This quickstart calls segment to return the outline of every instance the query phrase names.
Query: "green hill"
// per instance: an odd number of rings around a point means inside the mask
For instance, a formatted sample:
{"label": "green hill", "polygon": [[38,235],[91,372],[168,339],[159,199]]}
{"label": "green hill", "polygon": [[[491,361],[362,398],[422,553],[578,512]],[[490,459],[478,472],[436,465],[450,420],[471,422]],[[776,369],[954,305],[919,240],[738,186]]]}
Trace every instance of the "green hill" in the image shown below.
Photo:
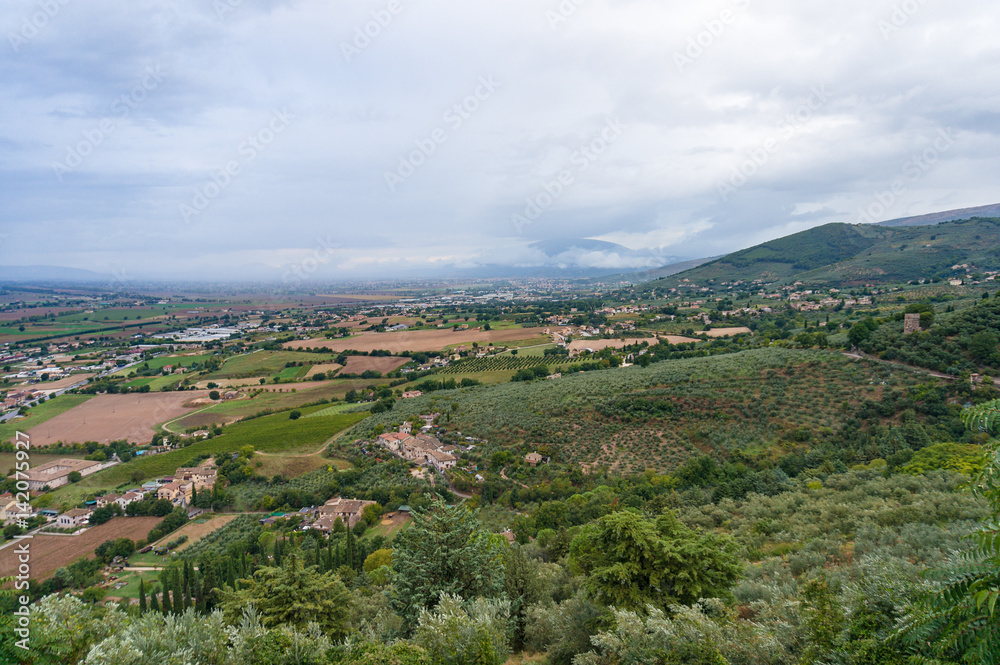
{"label": "green hill", "polygon": [[[847,464],[865,462],[888,453],[882,449],[892,436],[905,435],[915,448],[932,441],[946,441],[964,430],[940,392],[927,384],[945,385],[927,376],[889,366],[852,361],[840,354],[771,347],[722,356],[659,362],[649,366],[597,371],[527,384],[511,383],[440,392],[398,402],[393,410],[362,422],[344,438],[373,437],[379,425],[388,430],[411,415],[439,411],[450,414],[444,426],[490,441],[488,450],[511,446],[521,455],[544,446],[558,461],[593,469],[604,466],[619,472],[671,471],[692,457],[707,454],[721,460],[736,459],[764,467],[796,451],[802,455],[816,449]],[[902,411],[912,409],[905,426],[878,435],[871,427],[900,421]]]}
{"label": "green hill", "polygon": [[903,333],[902,313],[883,323],[866,335],[861,332],[858,344],[862,350],[888,360],[898,361],[952,374],[963,372],[987,372],[992,375],[1000,375],[1000,297],[992,297],[965,309],[940,315],[925,330],[907,335]]}
{"label": "green hill", "polygon": [[951,266],[958,264],[971,264],[982,269],[1000,269],[1000,218],[973,218],[933,225],[892,227],[871,225],[828,224],[735,252],[687,271],[642,284],[640,290],[660,289],[685,284],[705,285],[737,281],[785,284],[801,281],[808,285],[848,286],[869,283],[893,283],[921,279],[945,278],[952,275]]}

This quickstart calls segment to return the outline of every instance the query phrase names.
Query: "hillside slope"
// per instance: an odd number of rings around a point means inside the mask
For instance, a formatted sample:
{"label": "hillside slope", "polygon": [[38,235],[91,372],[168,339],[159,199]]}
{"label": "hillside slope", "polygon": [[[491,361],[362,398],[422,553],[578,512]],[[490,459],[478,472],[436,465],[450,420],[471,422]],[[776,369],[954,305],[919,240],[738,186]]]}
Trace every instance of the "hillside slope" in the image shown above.
{"label": "hillside slope", "polygon": [[903,324],[901,319],[885,322],[858,343],[865,352],[877,355],[884,359],[898,361],[956,375],[962,372],[987,372],[992,375],[1000,375],[1000,296],[978,302],[965,310],[941,315],[923,331],[908,335],[903,334]]}
{"label": "hillside slope", "polygon": [[[616,471],[672,470],[691,457],[708,454],[720,459],[777,459],[791,451],[829,444],[837,449],[872,446],[860,419],[894,418],[906,408],[922,409],[902,396],[919,385],[938,380],[897,368],[849,360],[840,354],[773,347],[723,356],[659,362],[649,366],[590,372],[534,383],[512,383],[441,392],[399,402],[393,411],[375,416],[358,425],[345,438],[372,437],[379,425],[387,430],[411,415],[436,411],[454,413],[443,425],[489,441],[491,446],[512,446],[525,452],[544,447],[559,460],[592,468],[606,465]],[[936,430],[943,425],[932,420],[923,420],[931,439],[947,438],[951,433]],[[848,460],[865,459],[866,452],[848,453]]]}
{"label": "hillside slope", "polygon": [[1000,269],[1000,218],[975,218],[966,220],[944,222],[931,226],[909,226],[893,227],[869,225],[828,224],[735,252],[690,270],[643,284],[642,290],[675,286],[681,283],[703,285],[724,282],[744,281],[783,284],[801,281],[808,285],[848,286],[867,283],[880,283],[949,277],[952,273],[951,266],[963,263],[973,264],[982,269]]}

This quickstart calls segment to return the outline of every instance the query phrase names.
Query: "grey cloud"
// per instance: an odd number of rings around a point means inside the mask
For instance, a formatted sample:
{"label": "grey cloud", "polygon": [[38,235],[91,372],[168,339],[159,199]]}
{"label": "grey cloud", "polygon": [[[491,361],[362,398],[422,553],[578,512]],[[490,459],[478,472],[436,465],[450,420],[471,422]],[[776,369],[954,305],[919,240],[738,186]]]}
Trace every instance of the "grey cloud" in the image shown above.
{"label": "grey cloud", "polygon": [[[983,1],[947,6],[927,3],[900,22],[889,0],[807,4],[784,0],[725,0],[713,5],[666,6],[653,0],[590,0],[553,23],[554,0],[510,0],[501,4],[398,0],[401,9],[386,19],[390,0],[264,2],[221,0],[233,9],[219,16],[212,2],[151,0],[69,2],[30,40],[0,58],[0,231],[9,234],[0,248],[0,264],[53,263],[91,269],[120,255],[134,273],[207,275],[250,264],[284,265],[331,234],[343,248],[324,277],[394,274],[490,263],[629,269],[645,261],[714,255],[827,221],[849,221],[946,127],[958,137],[885,214],[885,218],[996,202],[998,81],[994,45],[1000,7]],[[531,248],[533,241],[616,237],[649,247],[543,253]],[[568,168],[574,179],[532,223],[518,230],[511,219],[555,177]],[[181,224],[179,210],[231,160],[241,168],[190,224]],[[582,170],[571,158],[612,117],[626,126],[620,138]],[[115,128],[61,181],[52,168],[108,118]],[[286,107],[296,117],[250,160],[240,146],[264,129],[273,111]],[[440,128],[444,137],[394,192],[384,178]],[[474,92],[482,76],[494,76],[502,85],[455,126],[445,115]],[[111,105],[141,82],[149,66],[162,68],[163,80],[123,117]],[[11,0],[0,23],[0,35],[10,36],[38,6],[36,0]],[[720,185],[772,140],[776,147],[733,192],[720,196]],[[680,70],[675,61],[694,40],[701,52]],[[368,31],[367,45],[345,58],[359,31]],[[816,87],[829,92],[816,104]]]}

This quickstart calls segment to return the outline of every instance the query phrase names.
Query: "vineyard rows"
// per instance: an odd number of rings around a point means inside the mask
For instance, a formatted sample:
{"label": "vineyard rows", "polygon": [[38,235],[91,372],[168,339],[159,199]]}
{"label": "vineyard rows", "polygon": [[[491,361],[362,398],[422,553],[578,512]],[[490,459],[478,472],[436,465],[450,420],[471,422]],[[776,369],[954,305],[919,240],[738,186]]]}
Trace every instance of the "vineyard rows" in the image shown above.
{"label": "vineyard rows", "polygon": [[485,358],[467,359],[453,364],[438,373],[443,374],[453,374],[479,372],[506,371],[516,371],[521,369],[538,367],[543,365],[552,367],[569,364],[578,361],[564,356],[549,356],[545,357],[533,356],[520,356],[505,355]]}

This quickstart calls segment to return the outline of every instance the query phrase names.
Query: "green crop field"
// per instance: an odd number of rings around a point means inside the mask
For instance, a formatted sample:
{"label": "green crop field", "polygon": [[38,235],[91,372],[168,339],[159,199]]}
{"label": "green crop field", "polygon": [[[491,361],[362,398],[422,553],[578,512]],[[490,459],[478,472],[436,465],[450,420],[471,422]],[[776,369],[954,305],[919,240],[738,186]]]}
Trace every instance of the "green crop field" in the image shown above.
{"label": "green crop field", "polygon": [[311,353],[288,351],[259,351],[253,353],[245,354],[232,357],[225,362],[220,370],[204,375],[204,379],[244,378],[249,377],[270,377],[278,374],[286,369],[286,364],[290,362],[315,362],[328,360],[326,357]]}
{"label": "green crop field", "polygon": [[[119,574],[116,582],[126,582],[125,586],[119,589],[112,587],[108,589],[108,596],[129,599],[137,599],[139,595],[139,581],[141,577],[145,582],[145,588],[148,602],[153,588],[159,589],[158,571],[131,571],[126,569],[123,573]],[[162,557],[154,557],[147,561],[140,561],[139,559],[149,557],[149,555],[134,555],[129,561],[132,566],[148,565],[153,566],[163,565],[166,560]]]}
{"label": "green crop field", "polygon": [[[272,383],[263,387],[267,392],[259,393],[251,399],[231,400],[188,415],[168,424],[172,431],[181,431],[193,427],[202,427],[208,424],[229,421],[267,411],[274,412],[298,407],[304,404],[314,403],[322,399],[342,399],[349,390],[359,390],[369,385],[387,385],[391,379],[338,379],[333,381],[312,382],[274,387]],[[213,419],[217,415],[221,417]]]}
{"label": "green crop field", "polygon": [[329,406],[317,411],[313,411],[302,416],[308,418],[327,416],[343,413],[348,411],[355,410],[359,408],[357,404],[347,403],[342,403]]}
{"label": "green crop field", "polygon": [[137,368],[147,364],[150,369],[160,370],[165,366],[170,365],[176,367],[189,367],[197,363],[201,363],[212,356],[205,354],[200,355],[168,356],[161,356],[147,360],[137,366],[133,366],[115,373],[118,375],[127,375],[132,372],[135,372]]}
{"label": "green crop field", "polygon": [[[60,488],[49,494],[52,502],[76,503],[85,495],[98,489],[110,490],[134,486],[146,480],[171,475],[178,467],[187,465],[200,455],[206,454],[213,455],[238,451],[242,446],[251,445],[258,451],[276,453],[311,453],[319,449],[324,442],[368,416],[368,412],[339,414],[331,416],[290,420],[288,411],[239,423],[227,427],[223,435],[210,439],[202,440],[180,449],[161,454],[136,458],[129,462],[86,477],[78,483]],[[302,411],[317,410],[321,407],[307,407]]]}
{"label": "green crop field", "polygon": [[89,400],[93,396],[87,395],[63,394],[30,409],[30,415],[0,424],[0,441],[8,441],[13,439],[17,431],[24,432]]}
{"label": "green crop field", "polygon": [[166,386],[175,386],[182,381],[184,377],[177,375],[162,375],[151,377],[142,377],[128,381],[124,385],[130,388],[136,388],[145,385],[149,385],[150,391],[155,392],[160,391]]}
{"label": "green crop field", "polygon": [[301,367],[287,367],[278,372],[277,377],[281,380],[292,380],[303,377],[311,369],[307,366],[303,366]]}

